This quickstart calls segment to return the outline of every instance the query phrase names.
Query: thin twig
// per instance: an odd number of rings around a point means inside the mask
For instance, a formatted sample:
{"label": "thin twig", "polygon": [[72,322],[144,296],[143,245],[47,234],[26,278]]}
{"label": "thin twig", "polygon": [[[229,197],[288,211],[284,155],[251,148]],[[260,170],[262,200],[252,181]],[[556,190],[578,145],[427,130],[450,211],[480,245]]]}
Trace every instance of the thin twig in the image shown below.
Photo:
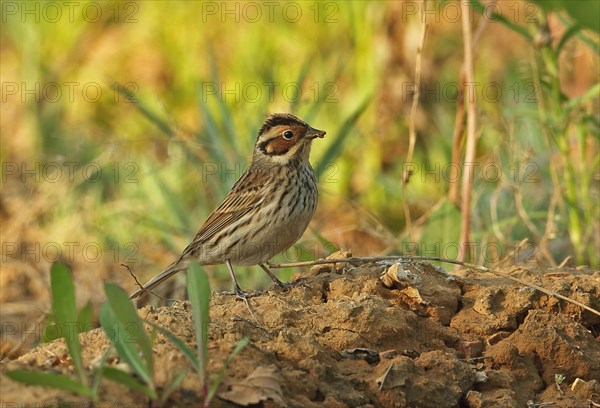
{"label": "thin twig", "polygon": [[555,405],[555,403],[553,402],[546,402],[538,403],[528,402],[527,404],[527,408],[540,408],[549,407]]}
{"label": "thin twig", "polygon": [[[552,136],[549,130],[551,126],[547,126],[548,120],[546,101],[542,92],[542,80],[539,66],[534,52],[532,51],[530,55],[531,73],[532,75],[534,96],[537,103],[537,109],[541,125],[540,127],[546,149],[549,156],[553,155],[553,149]],[[547,247],[547,243],[548,239],[546,239],[551,233],[549,228],[554,225],[554,220],[556,207],[564,211],[565,204],[559,175],[560,165],[558,160],[549,160],[549,171],[553,186],[553,194],[551,203],[547,214],[546,223],[546,227],[542,241],[540,242],[540,246],[545,249],[545,252],[550,253]],[[552,266],[557,265],[551,255],[549,261]]]}
{"label": "thin twig", "polygon": [[571,261],[573,257],[571,255],[567,255],[563,260],[558,266],[558,268],[563,268],[567,265],[569,261]]}
{"label": "thin twig", "polygon": [[381,383],[379,387],[379,391],[382,391],[386,380],[389,373],[393,367],[394,365],[394,363],[390,363],[383,376],[382,377]]}
{"label": "thin twig", "polygon": [[[461,154],[460,149],[463,139],[465,111],[464,99],[465,75],[465,69],[464,64],[461,67],[459,78],[460,78],[460,87],[461,93],[457,102],[453,134],[453,138],[451,163],[453,166],[459,164]],[[476,47],[482,35],[490,20],[490,19],[485,17],[480,19],[480,20],[473,38],[472,45],[473,52],[476,52]],[[458,194],[459,185],[458,178],[453,177],[449,182],[449,188],[448,199],[454,204],[459,205]],[[492,8],[495,6],[496,0],[493,0],[488,3],[487,7]]]}
{"label": "thin twig", "polygon": [[253,312],[253,311],[248,299],[245,297],[241,297],[245,303],[246,306],[250,314],[254,320],[259,326],[260,324],[255,315]]}
{"label": "thin twig", "polygon": [[[476,51],[477,46],[482,35],[489,22],[492,21],[484,14],[482,14],[482,18],[480,19],[476,30],[473,36],[472,45],[473,51]],[[497,0],[492,0],[485,6],[489,9],[492,8],[492,9],[496,7]]]}
{"label": "thin twig", "polygon": [[551,267],[556,267],[557,264],[552,255],[548,247],[548,243],[551,238],[554,234],[555,229],[555,223],[554,221],[556,208],[559,200],[560,192],[556,189],[554,189],[548,209],[548,216],[546,222],[545,229],[541,239],[539,242],[539,245],[546,259],[549,263]]}
{"label": "thin twig", "polygon": [[536,242],[540,243],[539,246],[541,253],[544,257],[552,266],[556,265],[548,248],[546,245],[541,245],[544,241],[544,236],[540,233],[535,225],[531,220],[528,215],[524,207],[523,202],[523,196],[520,189],[516,186],[512,186],[513,195],[515,202],[515,207],[519,216],[527,227],[534,235],[536,239]]}
{"label": "thin twig", "polygon": [[495,357],[492,355],[485,355],[487,356],[474,357],[461,360],[464,361],[468,363],[473,363],[477,361],[480,361],[488,359],[492,359]]}
{"label": "thin twig", "polygon": [[461,5],[464,46],[465,88],[466,94],[466,98],[465,102],[467,115],[466,140],[465,161],[464,159],[465,168],[463,172],[461,195],[461,218],[460,244],[463,249],[459,255],[462,260],[467,259],[467,248],[470,237],[471,219],[471,208],[472,188],[474,169],[473,163],[475,157],[477,121],[476,112],[475,84],[474,79],[472,35],[470,24],[470,17],[469,3],[462,1]]}
{"label": "thin twig", "polygon": [[498,201],[501,193],[504,189],[503,185],[499,185],[493,190],[490,200],[490,215],[492,223],[491,224],[492,230],[495,236],[499,242],[506,242],[506,238],[501,229],[498,214]]}
{"label": "thin twig", "polygon": [[152,291],[147,290],[139,281],[129,266],[125,264],[121,264],[121,266],[125,267],[134,280],[137,286],[141,289],[142,293],[147,293],[151,295],[153,295],[159,298],[164,301],[167,301],[167,299],[159,295]]}
{"label": "thin twig", "polygon": [[406,262],[409,261],[433,261],[463,266],[482,271],[491,273],[511,280],[539,291],[546,294],[576,305],[594,314],[600,316],[600,311],[594,309],[584,304],[538,285],[496,270],[480,265],[452,259],[426,256],[373,256],[369,257],[356,257],[336,259],[320,259],[312,261],[295,262],[283,264],[275,264],[269,263],[269,268],[282,268],[293,267],[310,266],[326,264],[348,263],[355,264],[362,264],[386,261]]}
{"label": "thin twig", "polygon": [[258,290],[249,293],[245,293],[245,295],[241,296],[234,291],[227,291],[220,293],[223,295],[231,295],[238,299],[242,300],[245,304],[251,316],[258,325],[261,325],[257,319],[249,302],[250,298],[256,297],[264,295],[267,292],[263,290]]}
{"label": "thin twig", "polygon": [[378,256],[356,257],[333,259],[320,259],[312,261],[305,261],[286,263],[282,264],[270,263],[268,264],[270,268],[279,268],[296,267],[320,265],[325,264],[348,263],[352,263],[361,264],[385,261],[434,261],[459,265],[476,269],[487,272],[491,270],[484,266],[469,263],[453,259],[427,256],[411,256],[389,255],[387,256]]}
{"label": "thin twig", "polygon": [[536,238],[539,242],[542,237],[540,233],[535,225],[531,220],[528,215],[523,205],[523,196],[519,188],[512,186],[513,196],[517,213],[525,225]]}
{"label": "thin twig", "polygon": [[555,381],[555,383],[556,387],[561,395],[564,395],[564,393],[561,388],[559,383]]}
{"label": "thin twig", "polygon": [[[407,195],[407,186],[411,176],[409,168],[412,163],[417,136],[416,133],[416,118],[420,95],[420,89],[422,65],[422,55],[428,26],[425,15],[422,14],[422,29],[415,62],[415,90],[413,97],[409,127],[409,146],[406,158],[406,162],[409,166],[407,166],[402,178],[402,191],[404,212],[406,224],[406,230],[408,235],[409,241],[413,242],[412,231],[412,224],[410,208]],[[426,7],[427,0],[423,0],[422,5],[423,14]]]}
{"label": "thin twig", "polygon": [[[453,138],[451,160],[451,166],[458,166],[460,162],[461,152],[461,146],[463,142],[465,109],[464,104],[464,72],[461,72],[460,79],[460,93],[458,96],[453,133]],[[459,205],[459,194],[458,192],[460,184],[457,177],[451,176],[449,183],[449,191],[448,196],[450,201],[455,205]]]}
{"label": "thin twig", "polygon": [[515,254],[521,251],[529,241],[529,238],[523,238],[515,247],[496,263],[496,267],[498,267],[505,263],[505,262],[510,261],[511,264],[514,264],[516,260]]}

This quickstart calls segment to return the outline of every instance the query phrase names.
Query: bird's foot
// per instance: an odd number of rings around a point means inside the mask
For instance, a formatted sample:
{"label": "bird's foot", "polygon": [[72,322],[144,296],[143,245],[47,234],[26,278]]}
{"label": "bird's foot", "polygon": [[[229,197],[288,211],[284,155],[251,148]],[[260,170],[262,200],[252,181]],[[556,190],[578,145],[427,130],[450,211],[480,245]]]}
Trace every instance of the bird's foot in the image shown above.
{"label": "bird's foot", "polygon": [[263,294],[265,292],[261,291],[257,291],[247,292],[242,290],[238,285],[234,285],[232,289],[232,291],[227,291],[223,292],[223,294],[236,296],[236,298],[246,301],[251,298],[259,296]]}
{"label": "bird's foot", "polygon": [[244,300],[247,300],[249,294],[244,291],[236,284],[234,284],[233,288],[233,292],[236,296],[237,297]]}
{"label": "bird's foot", "polygon": [[296,279],[298,280],[284,283],[278,280],[277,281],[276,283],[274,280],[274,287],[278,290],[287,291],[295,287],[300,285],[305,287],[307,286],[303,278]]}

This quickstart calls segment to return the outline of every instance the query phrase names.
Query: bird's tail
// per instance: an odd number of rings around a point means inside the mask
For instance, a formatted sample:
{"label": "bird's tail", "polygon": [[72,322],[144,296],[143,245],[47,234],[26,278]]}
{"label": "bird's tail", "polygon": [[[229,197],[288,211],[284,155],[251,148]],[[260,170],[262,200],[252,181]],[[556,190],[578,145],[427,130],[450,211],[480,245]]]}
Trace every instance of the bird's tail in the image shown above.
{"label": "bird's tail", "polygon": [[150,291],[177,273],[183,270],[187,269],[187,264],[178,260],[170,265],[164,270],[154,277],[140,288],[132,294],[130,295],[130,299],[134,299],[139,297],[145,292]]}

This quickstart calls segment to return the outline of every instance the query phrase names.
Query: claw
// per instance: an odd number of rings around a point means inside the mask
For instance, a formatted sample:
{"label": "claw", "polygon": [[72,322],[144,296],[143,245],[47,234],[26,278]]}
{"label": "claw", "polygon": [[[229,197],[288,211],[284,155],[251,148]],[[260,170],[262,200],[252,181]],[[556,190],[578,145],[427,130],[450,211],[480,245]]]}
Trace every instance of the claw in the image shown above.
{"label": "claw", "polygon": [[296,286],[300,285],[304,287],[308,287],[308,285],[303,281],[305,280],[300,278],[294,281],[285,283],[280,282],[280,284],[275,284],[275,285],[277,289],[287,291]]}
{"label": "claw", "polygon": [[233,294],[234,294],[239,298],[244,299],[244,300],[248,298],[248,294],[241,289],[237,283],[236,282],[233,286]]}

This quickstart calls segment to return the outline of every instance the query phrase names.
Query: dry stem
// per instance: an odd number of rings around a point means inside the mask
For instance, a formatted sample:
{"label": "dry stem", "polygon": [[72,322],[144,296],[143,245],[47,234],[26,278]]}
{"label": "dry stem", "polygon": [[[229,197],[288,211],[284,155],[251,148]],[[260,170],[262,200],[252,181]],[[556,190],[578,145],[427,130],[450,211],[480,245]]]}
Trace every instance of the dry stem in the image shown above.
{"label": "dry stem", "polygon": [[406,262],[409,261],[434,261],[463,266],[482,271],[506,278],[546,294],[576,305],[590,312],[600,316],[600,311],[594,309],[584,304],[538,285],[524,280],[484,266],[452,259],[436,257],[422,256],[372,256],[370,257],[356,257],[337,259],[320,259],[312,261],[295,262],[283,264],[275,264],[269,263],[269,268],[282,268],[291,267],[310,266],[326,264],[348,263],[355,264],[362,264],[386,261]]}

